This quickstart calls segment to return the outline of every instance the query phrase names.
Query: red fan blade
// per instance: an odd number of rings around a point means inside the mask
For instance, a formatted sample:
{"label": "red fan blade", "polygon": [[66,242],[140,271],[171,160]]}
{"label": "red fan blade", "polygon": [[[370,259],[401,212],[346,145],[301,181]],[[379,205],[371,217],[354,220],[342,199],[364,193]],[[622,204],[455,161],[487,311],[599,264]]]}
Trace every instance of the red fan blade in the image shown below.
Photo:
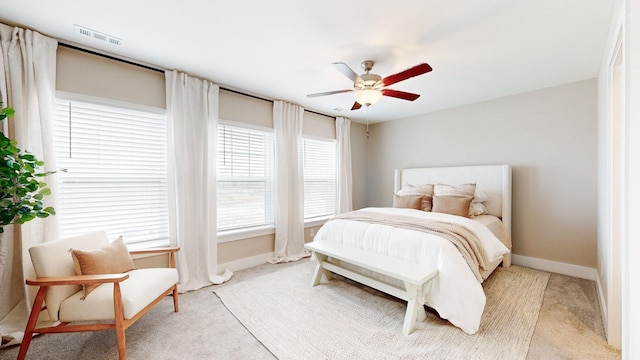
{"label": "red fan blade", "polygon": [[347,64],[340,62],[334,62],[332,64],[336,70],[344,75],[350,79],[355,83],[357,80],[359,76],[356,72],[351,69]]}
{"label": "red fan blade", "polygon": [[400,91],[389,89],[383,89],[382,92],[383,95],[397,98],[410,101],[414,101],[421,96],[418,94],[411,93]]}
{"label": "red fan blade", "polygon": [[360,109],[362,105],[360,103],[356,102],[355,101],[351,109],[352,111],[355,110]]}
{"label": "red fan blade", "polygon": [[431,66],[426,63],[423,63],[403,71],[386,77],[382,81],[385,87],[390,85],[407,79],[413,77],[432,71]]}
{"label": "red fan blade", "polygon": [[346,89],[344,90],[340,90],[325,92],[320,93],[308,94],[307,97],[311,98],[323,96],[336,94],[341,93],[350,92],[354,90],[350,89]]}

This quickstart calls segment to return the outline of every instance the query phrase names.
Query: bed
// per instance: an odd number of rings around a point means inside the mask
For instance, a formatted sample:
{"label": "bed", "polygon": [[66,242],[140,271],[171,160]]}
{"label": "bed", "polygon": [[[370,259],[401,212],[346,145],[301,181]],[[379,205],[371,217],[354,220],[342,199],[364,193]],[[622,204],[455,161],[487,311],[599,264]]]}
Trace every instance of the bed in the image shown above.
{"label": "bed", "polygon": [[[339,216],[325,223],[317,232],[314,241],[331,241],[437,268],[438,274],[423,287],[424,303],[438,312],[439,316],[470,335],[478,331],[486,300],[481,284],[499,265],[510,266],[511,260],[511,169],[509,165],[484,165],[480,166],[470,166],[419,168],[396,170],[394,181],[394,207],[367,208]],[[417,231],[412,227],[386,223],[385,218],[405,220],[409,219],[422,226],[423,222],[432,221],[448,224],[457,224],[472,231],[481,249],[482,268],[472,267],[467,255],[459,245],[446,238],[433,233]],[[416,200],[415,192],[426,184],[438,184],[438,195],[452,195],[441,193],[448,185],[457,189],[464,184],[475,184],[472,206],[466,202],[469,213],[464,216],[450,214],[443,205],[446,196],[433,196],[432,211],[424,211],[426,203]],[[367,276],[380,277],[382,281],[393,283],[394,279],[368,273]],[[358,219],[363,214],[379,220],[373,221]],[[407,208],[404,203],[408,198],[413,204]],[[355,271],[366,273],[367,270],[353,267]],[[479,202],[482,206],[480,211],[476,206]]]}

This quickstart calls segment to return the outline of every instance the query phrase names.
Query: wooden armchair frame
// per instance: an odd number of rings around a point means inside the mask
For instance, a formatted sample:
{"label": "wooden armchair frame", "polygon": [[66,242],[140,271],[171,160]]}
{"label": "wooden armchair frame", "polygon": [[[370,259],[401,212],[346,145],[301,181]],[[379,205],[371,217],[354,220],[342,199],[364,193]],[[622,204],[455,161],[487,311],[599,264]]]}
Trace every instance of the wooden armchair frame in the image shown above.
{"label": "wooden armchair frame", "polygon": [[[116,334],[118,355],[120,360],[126,360],[126,343],[125,330],[133,324],[166,296],[172,293],[175,312],[179,312],[177,283],[164,292],[130,319],[125,319],[124,315],[121,291],[119,283],[129,278],[127,273],[113,274],[89,275],[60,277],[41,277],[26,280],[26,284],[39,287],[27,324],[17,359],[21,360],[25,358],[34,333],[42,334],[53,333],[98,331],[114,329]],[[72,324],[66,321],[52,327],[36,328],[39,314],[47,308],[43,305],[47,288],[51,286],[66,285],[100,284],[113,283],[114,323]],[[158,254],[169,254],[169,267],[176,268],[175,253],[179,250],[179,246],[166,248],[135,250],[130,251],[130,255]]]}

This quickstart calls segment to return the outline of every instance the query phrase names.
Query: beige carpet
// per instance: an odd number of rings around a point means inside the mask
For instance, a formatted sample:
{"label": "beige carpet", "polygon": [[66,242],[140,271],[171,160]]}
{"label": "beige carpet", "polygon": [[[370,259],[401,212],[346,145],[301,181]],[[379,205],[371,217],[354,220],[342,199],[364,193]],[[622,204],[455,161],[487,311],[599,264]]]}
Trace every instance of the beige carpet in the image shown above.
{"label": "beige carpet", "polygon": [[227,308],[242,322],[245,327],[279,359],[525,359],[538,316],[549,274],[515,266],[505,269],[499,268],[484,285],[488,300],[480,329],[476,335],[470,336],[429,312],[426,322],[418,323],[412,335],[403,335],[401,331],[406,303],[370,289],[355,285],[346,281],[335,280],[312,288],[310,284],[314,263],[310,262],[304,265],[288,268],[235,284],[231,284],[214,290]]}

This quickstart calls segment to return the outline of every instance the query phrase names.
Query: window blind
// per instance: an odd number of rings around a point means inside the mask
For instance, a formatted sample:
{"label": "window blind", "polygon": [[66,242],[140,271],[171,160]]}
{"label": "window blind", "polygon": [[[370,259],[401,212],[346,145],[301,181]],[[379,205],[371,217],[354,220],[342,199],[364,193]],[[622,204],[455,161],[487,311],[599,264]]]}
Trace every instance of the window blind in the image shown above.
{"label": "window blind", "polygon": [[274,142],[272,133],[252,128],[223,124],[218,125],[217,174],[217,225],[218,231],[232,230],[263,226],[269,226],[274,224],[274,187],[273,172]]}
{"label": "window blind", "polygon": [[331,216],[335,214],[336,181],[335,158],[335,141],[304,138],[303,143],[304,205],[304,216],[305,220],[320,217]]}
{"label": "window blind", "polygon": [[68,170],[58,173],[58,202],[56,210],[60,223],[61,237],[67,237],[93,230],[105,230],[111,239],[121,235],[128,244],[150,241],[168,244],[168,207],[166,135],[166,116],[158,114],[90,103],[57,99],[55,104],[54,119],[54,138],[57,166]]}

